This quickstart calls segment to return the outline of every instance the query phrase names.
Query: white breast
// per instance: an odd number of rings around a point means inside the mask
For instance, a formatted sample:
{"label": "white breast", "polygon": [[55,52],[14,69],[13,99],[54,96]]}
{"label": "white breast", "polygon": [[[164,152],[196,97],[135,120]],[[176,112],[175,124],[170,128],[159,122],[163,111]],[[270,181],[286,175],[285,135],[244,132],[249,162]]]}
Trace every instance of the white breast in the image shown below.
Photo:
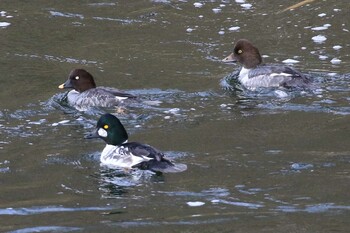
{"label": "white breast", "polygon": [[70,105],[74,105],[75,104],[78,97],[80,93],[75,90],[70,90],[72,91],[69,91],[67,96],[68,102]]}

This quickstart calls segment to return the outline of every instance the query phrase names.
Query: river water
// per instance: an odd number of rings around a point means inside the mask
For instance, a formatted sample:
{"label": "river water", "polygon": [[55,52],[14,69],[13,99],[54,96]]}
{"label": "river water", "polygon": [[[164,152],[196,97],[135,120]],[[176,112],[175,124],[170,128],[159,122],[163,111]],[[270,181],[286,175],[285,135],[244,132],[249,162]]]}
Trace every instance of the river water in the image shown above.
{"label": "river water", "polygon": [[[23,1],[3,0],[0,4],[0,137],[0,232],[254,232],[350,232],[350,200],[349,182],[350,162],[349,130],[350,108],[350,56],[350,18],[348,1],[316,1],[296,7],[292,10],[283,10],[300,1],[257,1],[158,1],[154,0],[106,1]],[[115,108],[84,112],[76,111],[61,103],[65,92],[56,88],[66,80],[70,70],[78,67],[86,69],[94,75],[97,85],[116,87],[139,96],[141,102],[154,104],[136,104],[126,109],[126,113],[119,116],[130,135],[130,141],[138,141],[150,144],[166,152],[169,158],[177,162],[187,164],[188,170],[183,173],[156,175],[147,172],[135,171],[129,174],[99,166],[99,156],[105,144],[100,140],[85,141],[84,136],[93,129],[99,116],[105,112],[117,113]],[[250,39],[260,50],[266,63],[287,63],[315,78],[315,86],[309,91],[291,93],[278,90],[267,93],[232,91],[226,77],[240,66],[223,64],[220,60],[231,52],[233,42],[242,38]]]}

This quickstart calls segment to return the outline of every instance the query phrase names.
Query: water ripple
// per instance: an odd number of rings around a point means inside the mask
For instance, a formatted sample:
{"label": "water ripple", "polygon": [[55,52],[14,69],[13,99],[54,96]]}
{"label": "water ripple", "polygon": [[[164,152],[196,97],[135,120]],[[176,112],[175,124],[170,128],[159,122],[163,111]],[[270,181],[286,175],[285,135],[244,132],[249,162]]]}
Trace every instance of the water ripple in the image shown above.
{"label": "water ripple", "polygon": [[322,213],[330,211],[338,211],[345,210],[349,211],[350,210],[350,206],[336,205],[333,203],[322,203],[318,204],[308,205],[304,208],[299,208],[295,206],[279,206],[274,210],[278,211],[291,213],[298,212],[317,213]]}
{"label": "water ripple", "polygon": [[66,13],[61,12],[57,11],[52,11],[52,10],[48,12],[52,15],[50,16],[59,17],[73,18],[77,18],[84,19],[84,16],[82,14]]}
{"label": "water ripple", "polygon": [[25,228],[12,231],[8,232],[11,233],[24,233],[41,232],[66,232],[77,231],[81,231],[82,229],[83,228],[75,227],[71,227],[53,226],[37,226],[35,227]]}
{"label": "water ripple", "polygon": [[44,206],[42,207],[21,208],[10,208],[0,209],[0,215],[31,215],[48,213],[57,212],[69,212],[88,211],[101,211],[110,210],[113,208],[109,207],[84,207],[72,208],[56,206]]}

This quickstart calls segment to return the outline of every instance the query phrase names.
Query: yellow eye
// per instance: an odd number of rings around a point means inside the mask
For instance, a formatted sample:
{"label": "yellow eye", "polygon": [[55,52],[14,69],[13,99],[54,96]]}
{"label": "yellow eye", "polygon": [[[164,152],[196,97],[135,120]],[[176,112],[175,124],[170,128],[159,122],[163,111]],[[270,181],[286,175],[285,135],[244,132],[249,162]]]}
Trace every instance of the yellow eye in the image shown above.
{"label": "yellow eye", "polygon": [[108,125],[104,125],[103,127],[104,129],[108,129],[110,127]]}
{"label": "yellow eye", "polygon": [[244,52],[241,50],[236,51],[239,53],[237,54],[242,54]]}
{"label": "yellow eye", "polygon": [[75,79],[78,80],[79,80],[79,76],[76,76]]}

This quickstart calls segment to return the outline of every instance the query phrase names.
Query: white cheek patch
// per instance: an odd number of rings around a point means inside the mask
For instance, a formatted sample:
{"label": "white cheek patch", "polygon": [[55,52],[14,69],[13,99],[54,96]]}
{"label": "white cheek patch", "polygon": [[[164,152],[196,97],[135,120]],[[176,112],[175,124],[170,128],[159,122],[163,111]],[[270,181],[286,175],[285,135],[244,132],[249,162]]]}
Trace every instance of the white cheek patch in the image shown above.
{"label": "white cheek patch", "polygon": [[102,128],[101,127],[98,131],[98,135],[102,137],[107,137],[107,133],[108,135],[107,131]]}

